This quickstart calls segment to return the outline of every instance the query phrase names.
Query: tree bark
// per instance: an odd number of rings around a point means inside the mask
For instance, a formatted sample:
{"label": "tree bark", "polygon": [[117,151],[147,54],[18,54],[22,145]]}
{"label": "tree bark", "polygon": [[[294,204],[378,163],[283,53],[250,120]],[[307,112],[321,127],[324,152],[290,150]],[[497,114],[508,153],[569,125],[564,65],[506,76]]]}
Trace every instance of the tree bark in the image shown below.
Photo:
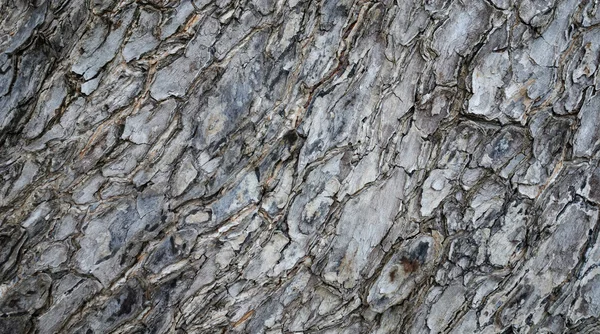
{"label": "tree bark", "polygon": [[108,0],[0,0],[0,333],[596,333],[600,331],[600,250],[598,216],[600,200],[600,104],[598,67],[600,43],[600,11],[597,0]]}

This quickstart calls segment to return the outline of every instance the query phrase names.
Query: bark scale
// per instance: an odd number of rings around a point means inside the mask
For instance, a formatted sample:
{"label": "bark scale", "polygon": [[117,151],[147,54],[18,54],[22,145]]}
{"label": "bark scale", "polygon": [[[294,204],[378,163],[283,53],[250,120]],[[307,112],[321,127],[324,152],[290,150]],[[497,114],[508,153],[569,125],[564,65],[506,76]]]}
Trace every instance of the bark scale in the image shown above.
{"label": "bark scale", "polygon": [[596,0],[408,0],[404,1],[324,0],[74,0],[0,1],[0,333],[595,333],[600,331],[600,252],[598,214],[600,199],[600,104],[599,85],[600,12]]}

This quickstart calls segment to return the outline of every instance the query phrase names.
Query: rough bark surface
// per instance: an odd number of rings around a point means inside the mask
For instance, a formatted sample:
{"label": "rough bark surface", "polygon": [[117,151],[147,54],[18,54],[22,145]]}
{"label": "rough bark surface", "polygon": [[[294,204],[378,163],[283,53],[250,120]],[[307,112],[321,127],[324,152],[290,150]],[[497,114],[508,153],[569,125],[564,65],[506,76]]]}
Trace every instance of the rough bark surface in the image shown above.
{"label": "rough bark surface", "polygon": [[600,8],[597,0],[96,0],[0,1],[0,333],[499,333],[600,333],[599,151],[600,145]]}

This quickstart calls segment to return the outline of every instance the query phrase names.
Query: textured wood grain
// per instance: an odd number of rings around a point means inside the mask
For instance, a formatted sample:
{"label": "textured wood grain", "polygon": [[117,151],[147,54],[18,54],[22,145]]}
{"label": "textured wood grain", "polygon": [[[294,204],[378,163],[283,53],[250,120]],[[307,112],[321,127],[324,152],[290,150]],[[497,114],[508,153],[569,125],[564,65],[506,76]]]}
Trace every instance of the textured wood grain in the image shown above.
{"label": "textured wood grain", "polygon": [[599,152],[600,144],[600,10],[597,0],[110,0],[0,0],[0,333],[596,333],[600,332]]}

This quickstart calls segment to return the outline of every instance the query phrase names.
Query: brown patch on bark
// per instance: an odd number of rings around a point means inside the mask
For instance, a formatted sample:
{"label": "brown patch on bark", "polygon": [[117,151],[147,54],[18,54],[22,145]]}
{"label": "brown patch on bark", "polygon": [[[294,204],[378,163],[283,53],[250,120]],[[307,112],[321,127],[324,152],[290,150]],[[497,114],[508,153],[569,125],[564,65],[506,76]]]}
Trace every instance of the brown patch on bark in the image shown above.
{"label": "brown patch on bark", "polygon": [[418,261],[409,259],[407,258],[402,258],[401,261],[402,266],[403,264],[403,268],[406,273],[410,273],[414,272],[419,269],[420,265]]}
{"label": "brown patch on bark", "polygon": [[238,326],[243,323],[251,317],[255,312],[254,310],[250,310],[242,316],[239,320],[235,322],[232,326],[234,328]]}

